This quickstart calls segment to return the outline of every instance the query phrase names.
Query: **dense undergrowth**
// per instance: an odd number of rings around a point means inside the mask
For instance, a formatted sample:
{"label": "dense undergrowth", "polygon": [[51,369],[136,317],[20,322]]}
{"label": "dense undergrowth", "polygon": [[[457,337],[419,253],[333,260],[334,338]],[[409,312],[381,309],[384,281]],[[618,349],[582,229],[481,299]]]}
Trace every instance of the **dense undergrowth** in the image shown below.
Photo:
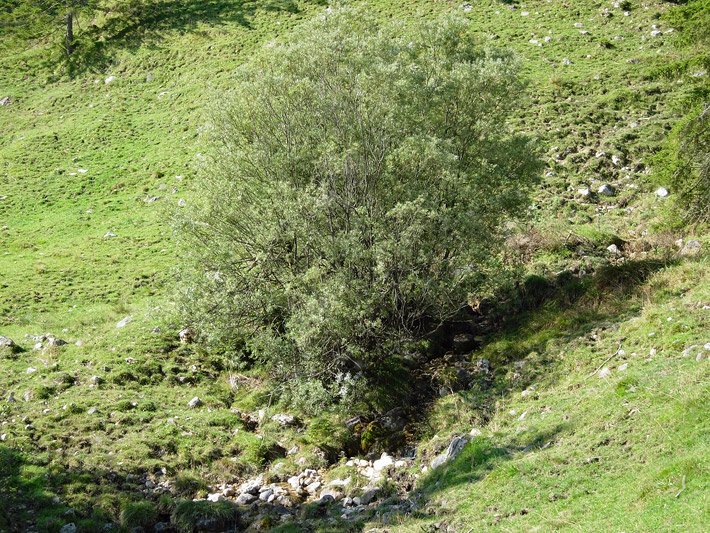
{"label": "dense undergrowth", "polygon": [[[419,478],[420,511],[410,516],[396,514],[397,495],[382,503],[369,525],[330,522],[331,517],[305,516],[306,529],[327,531],[384,527],[393,530],[555,530],[701,531],[707,520],[707,357],[702,357],[709,302],[706,253],[678,252],[693,237],[707,248],[704,226],[684,227],[674,209],[676,189],[666,169],[675,156],[667,138],[677,121],[707,100],[708,43],[697,33],[708,27],[703,1],[680,6],[658,0],[619,2],[485,2],[372,1],[367,4],[377,17],[411,20],[450,10],[466,14],[479,36],[513,49],[522,59],[530,97],[514,124],[518,131],[541,139],[547,166],[527,223],[515,229],[509,241],[509,262],[519,264],[518,287],[482,300],[479,347],[466,358],[490,360],[493,377],[437,398],[440,385],[447,385],[446,366],[425,369],[426,405],[417,406],[405,439],[424,461],[447,445],[452,435],[478,428],[484,432],[451,465]],[[208,149],[202,135],[204,103],[230,86],[232,71],[256,50],[325,8],[322,2],[154,1],[147,20],[107,34],[93,57],[87,52],[70,77],[47,62],[42,46],[7,48],[0,57],[0,98],[11,98],[0,110],[0,334],[14,339],[23,351],[0,357],[0,531],[57,531],[64,523],[75,522],[81,531],[96,531],[109,521],[127,528],[158,518],[188,524],[201,512],[188,502],[222,479],[239,479],[281,462],[283,471],[326,466],[344,448],[350,455],[379,449],[376,426],[354,438],[338,409],[324,413],[305,399],[279,397],[259,370],[237,371],[225,355],[178,342],[180,328],[171,301],[176,251],[169,224],[172,213],[196,193],[189,189]],[[146,474],[174,479],[176,496],[144,502],[142,478]],[[253,428],[261,408],[268,415],[289,410],[303,419],[303,427],[285,429],[270,421]],[[394,405],[397,398],[373,392],[361,412],[368,424]],[[34,351],[35,336],[50,333],[70,343]],[[410,375],[393,373],[389,390],[412,394]],[[603,183],[615,187],[614,197],[596,193]],[[186,405],[195,395],[205,404],[197,410]],[[659,185],[670,189],[667,199],[654,194]],[[126,315],[133,318],[124,328],[115,327]],[[295,445],[299,453],[280,458]]]}

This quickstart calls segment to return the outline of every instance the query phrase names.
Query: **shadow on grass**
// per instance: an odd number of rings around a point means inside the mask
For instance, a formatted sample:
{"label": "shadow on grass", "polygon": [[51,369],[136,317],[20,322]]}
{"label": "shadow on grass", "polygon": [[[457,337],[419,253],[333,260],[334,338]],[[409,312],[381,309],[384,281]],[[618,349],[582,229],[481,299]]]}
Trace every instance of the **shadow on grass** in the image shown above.
{"label": "shadow on grass", "polygon": [[[106,14],[105,21],[100,25],[92,24],[85,28],[79,28],[75,52],[68,61],[68,68],[71,76],[86,71],[103,70],[111,63],[119,50],[135,50],[141,47],[157,48],[168,33],[179,33],[198,32],[201,25],[210,26],[237,26],[247,29],[252,29],[251,19],[257,11],[278,12],[296,15],[301,11],[297,0],[160,0],[149,2],[138,0],[127,0]],[[325,0],[310,0],[315,5],[325,5]]]}
{"label": "shadow on grass", "polygon": [[31,516],[40,511],[56,511],[58,515],[68,509],[55,503],[46,487],[46,481],[41,473],[28,468],[25,458],[18,452],[0,443],[0,531],[15,532],[21,532],[26,530],[26,526]]}

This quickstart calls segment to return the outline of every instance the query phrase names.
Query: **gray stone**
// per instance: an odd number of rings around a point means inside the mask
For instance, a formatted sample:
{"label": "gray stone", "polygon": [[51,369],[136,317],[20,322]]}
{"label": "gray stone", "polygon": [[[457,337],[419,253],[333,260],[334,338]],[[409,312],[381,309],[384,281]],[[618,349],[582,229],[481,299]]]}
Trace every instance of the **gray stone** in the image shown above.
{"label": "gray stone", "polygon": [[664,198],[668,196],[669,195],[669,191],[667,189],[663,187],[659,187],[655,192],[656,196],[660,198]]}
{"label": "gray stone", "polygon": [[53,336],[47,336],[47,342],[49,346],[56,346],[54,347],[62,346],[68,344],[67,342],[61,339],[57,338]]}
{"label": "gray stone", "polygon": [[460,437],[455,437],[451,442],[445,451],[434,459],[431,464],[431,468],[436,468],[453,459],[459,455],[468,442],[468,438],[462,436]]}
{"label": "gray stone", "polygon": [[616,189],[610,184],[603,184],[597,190],[598,194],[605,196],[614,196],[616,193]]}
{"label": "gray stone", "polygon": [[359,498],[362,505],[367,505],[375,501],[378,497],[380,493],[380,489],[376,487],[371,488],[367,488],[361,497]]}
{"label": "gray stone", "polygon": [[693,256],[697,255],[700,251],[702,247],[702,243],[697,240],[688,240],[685,244],[679,253],[683,256]]}
{"label": "gray stone", "polygon": [[193,342],[195,338],[195,332],[190,327],[186,327],[179,332],[179,338],[181,343],[185,344],[189,344]]}
{"label": "gray stone", "polygon": [[309,494],[313,494],[315,493],[319,490],[322,485],[323,484],[319,481],[313,481],[312,483],[308,484],[305,488],[305,489]]}
{"label": "gray stone", "polygon": [[70,523],[65,525],[60,528],[60,533],[76,533],[77,531],[77,527],[74,523]]}
{"label": "gray stone", "polygon": [[242,493],[237,497],[236,502],[239,505],[248,505],[255,501],[258,498],[254,495],[249,493]]}
{"label": "gray stone", "polygon": [[611,375],[611,371],[608,367],[604,367],[598,372],[598,376],[600,379],[604,379],[610,376]]}
{"label": "gray stone", "polygon": [[123,328],[127,325],[133,320],[131,316],[126,316],[120,321],[116,324],[116,328]]}
{"label": "gray stone", "polygon": [[373,461],[373,468],[376,472],[380,472],[394,465],[394,459],[386,453],[383,453],[380,459]]}
{"label": "gray stone", "polygon": [[203,404],[202,400],[197,397],[193,397],[188,403],[188,407],[193,409],[202,406]]}
{"label": "gray stone", "polygon": [[620,255],[620,251],[616,244],[611,244],[611,245],[607,247],[607,251],[613,255]]}
{"label": "gray stone", "polygon": [[298,421],[296,417],[288,414],[276,414],[271,417],[271,420],[277,422],[280,426],[285,427],[289,427],[293,426],[298,425]]}
{"label": "gray stone", "polygon": [[4,336],[0,336],[0,348],[7,348],[11,349],[15,348],[16,345],[13,340],[9,338]]}
{"label": "gray stone", "polygon": [[250,494],[254,495],[259,493],[264,483],[264,479],[262,475],[257,477],[243,483],[239,488],[239,492],[242,494]]}
{"label": "gray stone", "polygon": [[8,96],[7,96],[0,99],[0,106],[6,106],[11,104],[11,98]]}

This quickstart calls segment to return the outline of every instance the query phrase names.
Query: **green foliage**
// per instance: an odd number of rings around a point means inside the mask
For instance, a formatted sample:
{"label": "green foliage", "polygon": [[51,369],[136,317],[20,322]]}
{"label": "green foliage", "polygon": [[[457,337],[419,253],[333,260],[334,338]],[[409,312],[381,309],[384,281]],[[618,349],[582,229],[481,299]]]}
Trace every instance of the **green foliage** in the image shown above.
{"label": "green foliage", "polygon": [[121,511],[120,520],[121,525],[126,528],[133,528],[140,527],[149,528],[157,521],[157,513],[156,506],[151,502],[143,501],[141,502],[131,502],[126,504]]}
{"label": "green foliage", "polygon": [[272,45],[238,72],[235,90],[218,109],[214,127],[215,157],[199,185],[202,201],[182,222],[187,260],[193,270],[186,272],[184,301],[187,315],[212,342],[228,346],[243,338],[249,339],[250,358],[267,363],[277,377],[333,383],[345,376],[370,377],[380,363],[406,350],[464,304],[468,296],[495,280],[504,220],[519,213],[525,201],[525,191],[539,168],[527,139],[509,134],[505,121],[520,102],[522,86],[512,54],[480,43],[465,20],[449,17],[410,27],[397,23],[382,24],[363,11],[337,10],[304,26],[287,44]]}
{"label": "green foliage", "polygon": [[195,530],[197,523],[208,524],[211,529],[221,530],[219,528],[232,529],[237,525],[238,519],[238,513],[233,503],[224,501],[218,502],[203,501],[183,501],[177,504],[171,516],[171,522],[179,532],[190,533]]}
{"label": "green foliage", "polygon": [[669,136],[665,148],[656,156],[657,172],[661,181],[668,184],[678,195],[678,205],[682,218],[687,222],[710,222],[710,105],[704,105],[697,108],[680,121]]}

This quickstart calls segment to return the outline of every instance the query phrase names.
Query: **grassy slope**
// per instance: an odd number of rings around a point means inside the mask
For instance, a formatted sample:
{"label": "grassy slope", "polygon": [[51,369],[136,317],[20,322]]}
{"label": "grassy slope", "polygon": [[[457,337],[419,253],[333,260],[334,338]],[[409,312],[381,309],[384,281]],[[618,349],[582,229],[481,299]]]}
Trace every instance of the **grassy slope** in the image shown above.
{"label": "grassy slope", "polygon": [[[522,361],[522,366],[499,366],[495,412],[480,436],[453,463],[423,479],[424,511],[414,519],[396,520],[404,531],[421,531],[423,526],[453,526],[456,531],[481,530],[497,527],[504,531],[569,529],[579,531],[702,531],[708,520],[708,440],[710,429],[706,416],[708,360],[696,361],[700,348],[684,355],[685,348],[707,342],[708,310],[702,307],[710,297],[705,260],[661,269],[635,288],[617,289],[620,295],[594,291],[567,308],[552,306],[521,318],[521,323],[492,338],[480,354],[493,362]],[[432,417],[443,435],[479,426],[467,413],[476,411],[476,398],[464,395],[447,398],[437,406]],[[600,368],[610,368],[610,377],[598,377]]]}
{"label": "grassy slope", "polygon": [[[219,361],[185,348],[175,349],[176,325],[165,312],[175,254],[167,219],[189,185],[199,159],[203,105],[216,92],[229,86],[229,72],[258,47],[322,8],[318,2],[157,2],[152,23],[123,47],[117,41],[109,68],[50,83],[33,69],[33,51],[5,55],[0,61],[0,96],[12,96],[12,105],[0,108],[0,198],[0,257],[0,332],[32,349],[24,335],[50,332],[85,345],[46,352],[25,352],[15,361],[1,360],[0,394],[31,392],[31,400],[0,405],[0,421],[8,463],[31,462],[11,480],[13,488],[34,478],[37,501],[53,494],[42,476],[53,471],[63,499],[81,511],[95,507],[115,517],[121,505],[115,485],[90,476],[98,468],[124,473],[164,464],[173,471],[240,472],[265,453],[262,441],[249,432],[231,433],[239,424],[227,407],[255,408],[258,397],[228,390]],[[476,2],[468,15],[483,35],[520,52],[532,93],[519,127],[543,139],[551,173],[537,192],[538,222],[548,236],[578,232],[602,251],[581,259],[556,249],[536,253],[531,268],[545,274],[572,260],[598,263],[611,233],[631,240],[650,228],[663,206],[646,179],[646,163],[691,95],[704,81],[693,64],[662,78],[664,68],[684,57],[672,47],[673,33],[651,38],[652,23],[668,29],[658,17],[669,8],[664,2],[650,0],[633,4],[628,17],[609,3],[530,1],[513,8],[495,1]],[[657,337],[667,356],[629,366],[628,375],[640,381],[631,397],[649,407],[647,417],[622,418],[628,397],[617,393],[617,380],[582,379],[609,353],[615,337],[598,347],[562,347],[568,355],[546,371],[545,400],[556,412],[569,411],[570,421],[552,437],[562,443],[543,451],[510,452],[469,472],[464,464],[439,484],[426,483],[424,488],[454,502],[471,493],[457,512],[459,525],[529,508],[529,515],[504,518],[500,526],[514,529],[566,519],[583,530],[582,515],[610,521],[630,517],[623,527],[653,529],[665,505],[673,504],[673,516],[691,520],[690,504],[700,508],[697,462],[703,451],[693,433],[703,388],[692,360],[677,358],[685,340],[670,333]],[[540,401],[507,398],[501,403],[491,423],[491,446],[508,450],[551,425],[552,416],[537,420]],[[654,443],[645,456],[615,454],[608,463],[578,464],[587,456],[605,454],[589,450],[601,431],[618,435],[625,428],[635,428],[632,450],[645,449],[642,437]],[[386,16],[414,17],[445,10],[460,11],[459,3],[379,0],[369,4]],[[703,262],[672,267],[664,277],[683,280],[694,301],[708,302]],[[577,187],[613,182],[621,193],[613,200],[585,201],[575,198]],[[654,303],[642,312],[639,299],[636,312],[646,318],[622,323],[622,328],[657,327],[648,317],[675,303]],[[685,493],[669,501],[663,483],[675,487],[684,468],[691,472]],[[642,460],[650,462],[625,499],[617,496]],[[504,414],[511,409],[531,411],[525,432]],[[198,394],[211,410],[187,411],[185,403]],[[515,339],[548,330],[543,316]],[[701,329],[703,311],[688,313],[689,331]],[[476,484],[459,482],[488,469],[493,471]],[[129,313],[135,321],[120,331],[114,324]],[[619,431],[598,421],[600,411],[617,423]],[[48,522],[59,523],[57,507],[44,511]],[[449,425],[445,412],[450,398],[433,412]],[[91,388],[88,378],[100,374],[107,383]],[[663,450],[675,443],[677,462]],[[549,502],[547,492],[559,492],[565,497]],[[656,405],[665,394],[678,400]],[[481,512],[501,501],[500,511]],[[592,320],[583,314],[574,320],[586,324]],[[559,335],[575,338],[575,327]],[[153,204],[143,200],[154,195],[162,198]],[[616,512],[628,500],[629,513]],[[99,416],[86,413],[91,406],[99,409]],[[577,402],[583,392],[590,401]]]}

